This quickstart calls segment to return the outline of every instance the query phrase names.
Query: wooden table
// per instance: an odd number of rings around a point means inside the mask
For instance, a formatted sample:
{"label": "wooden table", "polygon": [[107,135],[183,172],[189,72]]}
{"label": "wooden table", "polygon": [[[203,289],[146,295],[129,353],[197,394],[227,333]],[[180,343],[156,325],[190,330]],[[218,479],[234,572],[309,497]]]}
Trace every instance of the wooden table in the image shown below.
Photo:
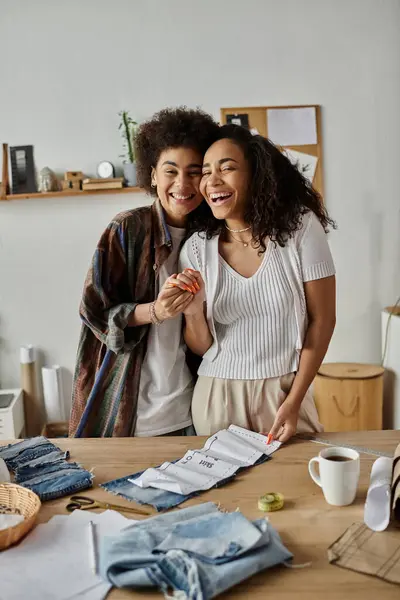
{"label": "wooden table", "polygon": [[[207,501],[219,503],[230,511],[239,508],[250,520],[264,515],[257,508],[257,497],[269,491],[282,491],[286,500],[284,510],[270,514],[271,523],[278,531],[289,550],[293,552],[295,563],[313,562],[310,568],[293,570],[282,567],[268,570],[255,576],[227,592],[224,597],[244,598],[251,593],[251,600],[270,598],[274,600],[300,599],[309,600],[399,600],[400,592],[399,587],[368,576],[330,565],[327,558],[327,549],[354,521],[363,521],[363,509],[372,464],[376,457],[362,454],[360,482],[356,502],[351,506],[338,508],[329,506],[324,499],[321,490],[312,481],[308,473],[308,461],[324,447],[311,442],[295,441],[280,449],[269,462],[245,471],[232,482],[224,487],[207,492],[183,505],[187,506]],[[80,462],[88,469],[94,468],[95,486],[89,495],[99,499],[133,506],[128,502],[97,487],[100,483],[117,478],[183,455],[187,449],[201,448],[204,438],[164,437],[160,438],[132,438],[52,440],[62,448],[70,450],[72,460]],[[400,431],[380,431],[324,434],[340,446],[340,441],[393,453],[400,441]],[[44,523],[53,515],[65,512],[67,498],[43,503],[39,518]],[[114,590],[109,597],[113,599],[132,599],[144,595],[128,591]],[[148,599],[163,597],[158,593],[145,593]]]}

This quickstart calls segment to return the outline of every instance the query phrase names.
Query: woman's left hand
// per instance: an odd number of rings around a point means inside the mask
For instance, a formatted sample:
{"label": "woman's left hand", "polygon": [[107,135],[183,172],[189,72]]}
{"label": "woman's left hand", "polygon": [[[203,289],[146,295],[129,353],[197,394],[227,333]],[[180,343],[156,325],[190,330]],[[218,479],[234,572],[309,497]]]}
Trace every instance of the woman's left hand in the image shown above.
{"label": "woman's left hand", "polygon": [[188,287],[195,288],[195,292],[193,300],[185,309],[182,313],[186,316],[192,316],[198,314],[203,314],[203,310],[205,299],[205,285],[202,277],[199,271],[196,271],[192,269],[186,269],[176,277],[181,282],[185,283]]}
{"label": "woman's left hand", "polygon": [[282,442],[286,442],[296,433],[300,407],[299,403],[294,403],[291,399],[289,394],[278,410],[272,427],[269,433],[270,439],[276,440]]}

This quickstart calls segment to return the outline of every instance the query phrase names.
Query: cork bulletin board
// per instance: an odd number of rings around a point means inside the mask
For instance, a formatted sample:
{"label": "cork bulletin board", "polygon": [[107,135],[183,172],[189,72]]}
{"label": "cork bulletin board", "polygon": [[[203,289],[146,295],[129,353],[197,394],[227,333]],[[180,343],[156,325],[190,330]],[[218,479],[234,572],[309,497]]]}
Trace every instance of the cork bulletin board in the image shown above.
{"label": "cork bulletin board", "polygon": [[321,120],[321,105],[292,105],[287,106],[234,107],[221,108],[221,120],[222,124],[235,123],[247,127],[254,133],[258,133],[268,138],[278,146],[311,182],[314,188],[323,196],[324,189],[323,184],[323,166]]}

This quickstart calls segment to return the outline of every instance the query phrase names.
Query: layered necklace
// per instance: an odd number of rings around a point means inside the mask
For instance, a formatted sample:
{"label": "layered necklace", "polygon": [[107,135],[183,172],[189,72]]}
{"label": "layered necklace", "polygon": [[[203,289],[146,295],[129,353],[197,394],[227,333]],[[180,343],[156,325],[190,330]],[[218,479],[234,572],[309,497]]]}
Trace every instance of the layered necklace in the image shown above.
{"label": "layered necklace", "polygon": [[253,239],[253,237],[247,242],[235,237],[233,234],[236,233],[242,233],[250,230],[251,226],[241,229],[232,229],[227,226],[227,224],[225,224],[225,228],[229,231],[232,238],[243,245],[243,247],[247,248]]}

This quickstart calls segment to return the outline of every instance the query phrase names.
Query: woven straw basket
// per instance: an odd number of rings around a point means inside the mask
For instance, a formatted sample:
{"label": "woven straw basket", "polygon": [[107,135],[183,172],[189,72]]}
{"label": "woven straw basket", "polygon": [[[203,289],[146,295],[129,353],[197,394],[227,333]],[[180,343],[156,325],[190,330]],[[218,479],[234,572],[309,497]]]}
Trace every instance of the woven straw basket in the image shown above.
{"label": "woven straw basket", "polygon": [[37,517],[41,504],[39,497],[34,492],[18,485],[11,483],[0,483],[0,513],[16,513],[24,516],[24,520],[20,523],[14,526],[0,531],[0,550],[3,550],[16,543],[24,536],[28,533],[33,526]]}

